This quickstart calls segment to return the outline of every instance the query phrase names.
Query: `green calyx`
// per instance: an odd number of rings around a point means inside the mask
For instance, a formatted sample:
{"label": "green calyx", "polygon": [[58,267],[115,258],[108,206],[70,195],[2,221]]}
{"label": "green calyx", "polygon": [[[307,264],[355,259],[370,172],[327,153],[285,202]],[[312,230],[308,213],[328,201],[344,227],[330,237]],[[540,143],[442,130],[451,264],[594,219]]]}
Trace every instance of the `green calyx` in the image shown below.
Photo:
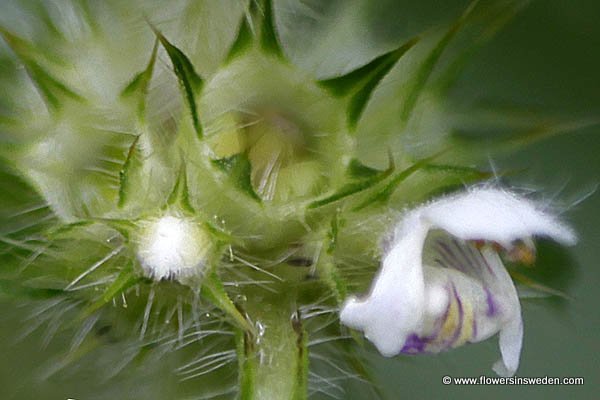
{"label": "green calyx", "polygon": [[310,77],[293,67],[259,51],[253,50],[239,56],[218,72],[207,84],[206,95],[202,96],[201,101],[207,132],[215,132],[207,138],[214,156],[220,159],[235,156],[244,157],[249,161],[251,184],[251,190],[263,202],[275,205],[310,199],[332,186],[342,173],[345,161],[344,157],[352,147],[343,123],[344,105],[311,81]]}

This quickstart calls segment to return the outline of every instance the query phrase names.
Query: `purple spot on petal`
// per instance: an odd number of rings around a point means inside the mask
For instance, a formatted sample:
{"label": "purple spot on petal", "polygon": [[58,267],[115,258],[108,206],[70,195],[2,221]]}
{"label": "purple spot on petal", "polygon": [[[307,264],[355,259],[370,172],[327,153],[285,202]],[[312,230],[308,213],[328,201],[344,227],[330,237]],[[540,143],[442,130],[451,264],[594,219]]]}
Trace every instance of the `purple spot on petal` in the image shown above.
{"label": "purple spot on petal", "polygon": [[415,334],[411,334],[406,340],[402,349],[401,348],[401,353],[406,354],[417,354],[425,352],[425,348],[429,340],[428,338],[422,338]]}
{"label": "purple spot on petal", "polygon": [[497,305],[494,299],[492,294],[489,290],[489,289],[485,288],[486,296],[486,300],[488,308],[486,314],[488,317],[492,317],[497,315],[499,310]]}

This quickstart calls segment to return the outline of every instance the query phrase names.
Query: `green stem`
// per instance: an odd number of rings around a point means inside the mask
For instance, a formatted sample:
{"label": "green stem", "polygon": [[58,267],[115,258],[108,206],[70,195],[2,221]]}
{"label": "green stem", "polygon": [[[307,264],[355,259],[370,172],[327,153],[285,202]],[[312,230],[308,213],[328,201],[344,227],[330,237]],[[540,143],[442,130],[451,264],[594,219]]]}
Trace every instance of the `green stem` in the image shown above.
{"label": "green stem", "polygon": [[240,387],[242,400],[264,400],[279,399],[302,400],[307,398],[307,384],[308,362],[307,336],[295,307],[295,291],[280,292],[267,296],[261,291],[262,298],[260,302],[252,303],[252,309],[247,310],[257,325],[257,335],[242,334],[238,336],[238,352],[240,372]]}

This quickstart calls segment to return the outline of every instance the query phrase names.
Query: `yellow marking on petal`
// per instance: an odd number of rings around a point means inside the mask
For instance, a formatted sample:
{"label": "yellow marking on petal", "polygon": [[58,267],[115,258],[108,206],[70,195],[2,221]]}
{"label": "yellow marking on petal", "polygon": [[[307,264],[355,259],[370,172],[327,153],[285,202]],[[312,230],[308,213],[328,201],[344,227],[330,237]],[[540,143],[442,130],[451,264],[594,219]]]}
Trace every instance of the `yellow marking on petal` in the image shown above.
{"label": "yellow marking on petal", "polygon": [[437,352],[460,346],[472,339],[473,333],[473,323],[474,315],[472,303],[457,298],[457,294],[453,293],[450,297],[449,307],[441,328],[436,338],[428,346],[427,350],[431,352]]}
{"label": "yellow marking on petal", "polygon": [[451,295],[449,300],[450,302],[448,311],[445,319],[439,334],[435,341],[435,344],[442,344],[446,341],[450,339],[455,333],[460,321],[459,309],[458,302],[455,296]]}
{"label": "yellow marking on petal", "polygon": [[473,308],[470,302],[462,301],[463,313],[463,318],[461,330],[460,335],[456,340],[451,346],[452,348],[460,346],[464,344],[472,338],[473,334],[473,319],[474,317]]}

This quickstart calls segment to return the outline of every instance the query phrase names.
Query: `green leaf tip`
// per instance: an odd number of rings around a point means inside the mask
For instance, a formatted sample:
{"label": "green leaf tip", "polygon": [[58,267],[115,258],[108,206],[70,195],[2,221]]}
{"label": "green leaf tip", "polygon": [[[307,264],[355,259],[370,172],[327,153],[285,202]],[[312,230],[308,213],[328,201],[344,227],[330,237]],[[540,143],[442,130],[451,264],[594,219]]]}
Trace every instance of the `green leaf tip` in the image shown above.
{"label": "green leaf tip", "polygon": [[522,273],[514,270],[510,270],[509,273],[512,279],[525,286],[536,291],[549,296],[553,296],[561,298],[567,300],[573,300],[573,298],[566,293],[562,291],[543,284],[534,279],[533,279]]}
{"label": "green leaf tip", "polygon": [[233,184],[240,190],[258,202],[262,202],[262,200],[253,187],[251,177],[251,172],[252,166],[246,154],[242,153],[230,157],[216,160],[212,160],[213,166],[214,165],[229,176]]}
{"label": "green leaf tip", "polygon": [[444,150],[430,157],[425,158],[416,162],[412,165],[394,175],[385,186],[374,194],[370,196],[364,201],[352,209],[354,211],[359,211],[373,204],[382,203],[387,202],[398,186],[409,177],[416,172],[422,169],[433,160],[445,152]]}
{"label": "green leaf tip", "polygon": [[136,150],[137,144],[139,140],[139,136],[135,136],[133,141],[128,150],[126,158],[120,171],[119,172],[119,185],[117,205],[121,209],[125,204],[128,197],[129,175],[132,162],[134,154]]}
{"label": "green leaf tip", "polygon": [[82,312],[82,316],[86,317],[92,314],[99,309],[110,302],[113,298],[121,293],[125,293],[126,289],[145,279],[134,272],[133,262],[129,262],[119,273],[115,280],[105,289],[100,298],[90,305]]}
{"label": "green leaf tip", "polygon": [[389,165],[387,169],[382,171],[376,170],[363,165],[358,160],[353,160],[350,164],[347,172],[350,177],[360,179],[354,179],[350,182],[344,185],[331,195],[319,200],[314,201],[307,206],[310,209],[318,208],[338,201],[349,196],[359,193],[372,187],[384,180],[392,173],[395,168],[393,157],[389,153]]}
{"label": "green leaf tip", "polygon": [[180,169],[174,186],[172,191],[167,200],[167,206],[175,206],[179,208],[192,214],[195,214],[196,212],[190,201],[189,196],[189,191],[187,177],[187,170],[184,162],[182,161],[180,164]]}
{"label": "green leaf tip", "polygon": [[197,106],[196,96],[203,86],[203,80],[196,72],[189,58],[178,48],[169,42],[161,32],[151,24],[150,25],[161,44],[166,51],[172,63],[174,71],[178,79],[185,96],[192,119],[194,129],[198,137],[202,138],[203,134],[202,127],[200,123]]}
{"label": "green leaf tip", "polygon": [[348,126],[353,130],[356,126],[374,91],[382,80],[396,64],[402,56],[418,42],[420,38],[412,38],[401,46],[376,58],[362,67],[345,75],[330,79],[319,81],[320,85],[328,90],[335,96],[350,96],[347,108],[347,118]]}
{"label": "green leaf tip", "polygon": [[[542,116],[541,120],[526,127],[519,126],[515,128],[511,126],[495,130],[493,135],[489,134],[485,136],[478,135],[474,135],[472,131],[468,129],[458,129],[453,131],[451,138],[457,145],[475,151],[480,151],[481,147],[487,149],[492,148],[496,151],[509,151],[521,148],[552,137],[575,132],[579,130],[600,125],[600,118],[595,117],[569,120],[564,120]],[[528,118],[534,119],[534,115]],[[536,115],[535,119],[540,119]]]}
{"label": "green leaf tip", "polygon": [[[353,342],[348,341],[342,343],[343,349],[342,353],[345,360],[358,377],[368,384],[371,390],[371,394],[370,398],[380,400],[386,399],[382,391],[376,384],[366,360],[362,359],[357,352],[357,350]],[[361,337],[358,343],[362,347],[362,339]],[[354,333],[357,331],[352,331],[351,335],[355,337]]]}
{"label": "green leaf tip", "polygon": [[250,47],[254,39],[254,34],[252,31],[249,21],[250,16],[246,15],[243,15],[239,26],[238,31],[236,38],[231,46],[225,59],[225,64],[230,62],[241,54]]}
{"label": "green leaf tip", "polygon": [[41,1],[30,2],[28,1],[22,1],[24,7],[26,11],[32,15],[37,16],[38,20],[46,29],[46,33],[54,39],[63,40],[65,39],[64,35],[56,24],[51,15],[45,2]]}
{"label": "green leaf tip", "polygon": [[131,233],[136,231],[137,229],[136,223],[134,221],[127,219],[98,218],[96,218],[90,221],[82,221],[85,223],[93,223],[95,222],[103,224],[113,229],[123,236],[124,240],[129,240]]}
{"label": "green leaf tip", "polygon": [[278,57],[283,58],[283,54],[276,28],[275,17],[273,7],[273,0],[264,0],[262,4],[263,9],[259,11],[263,12],[263,18],[261,26],[260,41],[261,48],[268,53]]}
{"label": "green leaf tip", "polygon": [[254,336],[256,332],[254,326],[242,315],[228,295],[220,279],[217,275],[215,271],[211,271],[203,280],[202,293],[210,302],[229,316],[234,324],[243,331],[248,333],[249,335]]}
{"label": "green leaf tip", "polygon": [[336,212],[333,217],[330,224],[330,228],[327,234],[327,254],[333,254],[337,245],[338,241],[338,237],[339,231],[343,221],[340,221],[338,212]]}
{"label": "green leaf tip", "polygon": [[121,93],[121,97],[139,96],[138,111],[140,119],[144,115],[146,103],[146,97],[154,69],[158,48],[159,41],[157,37],[154,44],[149,62],[144,70],[135,75],[133,79],[128,83]]}

